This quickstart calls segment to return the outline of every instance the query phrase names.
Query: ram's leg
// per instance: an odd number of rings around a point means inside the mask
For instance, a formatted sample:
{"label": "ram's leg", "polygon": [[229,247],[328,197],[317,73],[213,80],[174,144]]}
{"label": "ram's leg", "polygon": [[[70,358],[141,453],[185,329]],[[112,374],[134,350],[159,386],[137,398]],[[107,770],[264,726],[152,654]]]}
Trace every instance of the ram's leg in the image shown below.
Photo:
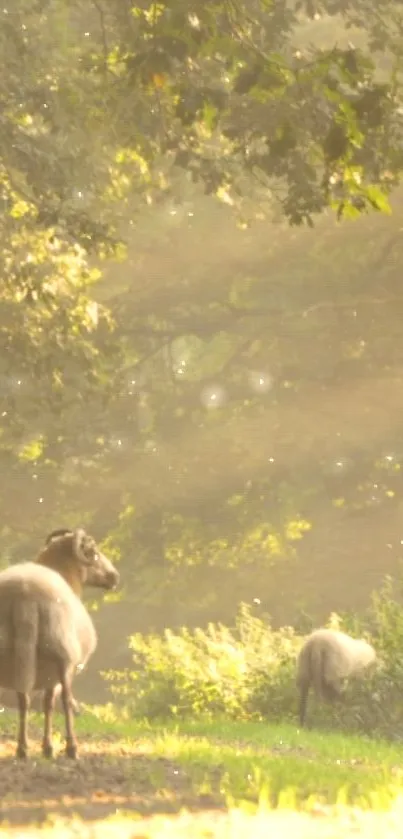
{"label": "ram's leg", "polygon": [[75,716],[79,716],[81,713],[81,708],[79,702],[76,700],[75,699],[73,695],[72,696],[72,704],[73,712]]}
{"label": "ram's leg", "polygon": [[[73,712],[75,716],[81,715],[81,708],[79,702],[75,698],[73,694],[71,696],[72,706]],[[60,702],[61,692],[61,684],[58,684],[55,689],[55,707],[57,708],[56,702],[59,700]]]}
{"label": "ram's leg", "polygon": [[77,743],[74,731],[74,727],[73,704],[74,700],[71,685],[71,680],[64,671],[60,678],[61,686],[61,699],[65,716],[66,734],[66,745],[65,752],[67,756],[73,759],[77,759]]}
{"label": "ram's leg", "polygon": [[28,749],[28,740],[27,736],[28,720],[28,715],[30,704],[29,694],[17,692],[17,698],[19,714],[19,723],[16,756],[19,759],[24,759],[27,757]]}
{"label": "ram's leg", "polygon": [[44,757],[49,758],[53,757],[52,732],[53,715],[55,700],[55,686],[44,691],[43,703],[44,721],[44,732],[42,744],[42,752]]}

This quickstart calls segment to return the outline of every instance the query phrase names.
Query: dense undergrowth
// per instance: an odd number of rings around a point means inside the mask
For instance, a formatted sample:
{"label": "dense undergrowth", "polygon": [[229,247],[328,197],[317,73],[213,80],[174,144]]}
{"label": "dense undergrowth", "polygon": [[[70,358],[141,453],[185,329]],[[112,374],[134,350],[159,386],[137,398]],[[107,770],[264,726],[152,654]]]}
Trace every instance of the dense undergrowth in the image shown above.
{"label": "dense undergrowth", "polygon": [[[124,671],[106,671],[103,675],[109,682],[114,700],[134,718],[156,719],[173,717],[179,719],[206,717],[212,719],[221,714],[233,720],[269,720],[275,722],[296,721],[295,660],[304,636],[292,627],[272,629],[268,616],[253,614],[253,608],[242,603],[234,628],[212,623],[205,629],[190,630],[185,627],[176,632],[166,629],[162,635],[134,635],[128,640],[133,656],[133,667]],[[330,707],[311,700],[311,717],[317,726],[353,732],[377,733],[395,739],[403,738],[403,608],[400,604],[400,585],[387,577],[382,589],[374,594],[368,612],[361,616],[331,614],[327,625],[369,639],[376,648],[379,660],[376,670],[364,679],[350,681],[346,688],[345,702]]]}

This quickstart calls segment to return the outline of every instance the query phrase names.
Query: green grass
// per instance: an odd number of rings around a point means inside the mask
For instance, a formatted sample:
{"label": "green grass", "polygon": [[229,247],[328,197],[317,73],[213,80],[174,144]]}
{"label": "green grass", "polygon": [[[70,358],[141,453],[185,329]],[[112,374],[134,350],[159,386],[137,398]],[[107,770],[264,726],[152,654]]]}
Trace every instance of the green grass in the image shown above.
{"label": "green grass", "polygon": [[[387,807],[403,787],[403,747],[362,737],[346,737],[338,734],[301,731],[292,725],[273,726],[260,723],[234,723],[224,720],[215,722],[190,722],[150,724],[126,721],[104,723],[104,731],[114,732],[130,747],[147,750],[147,754],[174,760],[191,778],[193,792],[197,795],[201,791],[221,794],[225,799],[233,802],[248,801],[257,803],[267,799],[273,807],[288,801],[299,807],[318,800],[328,804],[344,802],[380,808]],[[85,733],[99,731],[99,720],[94,716],[81,721],[79,727]]]}
{"label": "green grass", "polygon": [[[53,784],[62,802],[66,778],[73,803],[69,812],[75,812],[73,781],[81,772],[77,790],[85,787],[88,800],[105,792],[105,801],[120,801],[99,818],[95,811],[90,815],[92,836],[109,836],[119,822],[119,835],[146,838],[175,836],[249,839],[251,831],[254,837],[280,835],[285,831],[311,838],[354,835],[369,837],[384,834],[387,826],[387,836],[403,835],[403,746],[357,736],[349,737],[329,732],[301,731],[294,725],[217,721],[143,723],[118,717],[112,707],[93,707],[76,720],[76,727],[81,746],[81,760],[79,769],[66,765],[65,758],[55,760],[54,769],[37,755],[40,715],[33,715],[30,732],[33,754],[28,766],[18,767],[19,777],[10,788],[17,790],[24,781],[27,791],[33,789],[36,804],[41,794],[36,786],[46,770],[46,786]],[[28,836],[58,827],[59,834],[69,836],[80,831],[81,821],[69,824],[58,819],[67,813],[57,803],[52,812],[52,824],[34,828],[31,821]],[[15,727],[15,714],[1,714],[0,727],[11,733]],[[63,736],[55,735],[55,746],[63,748]],[[62,719],[58,716],[56,730],[62,732]],[[12,765],[3,763],[9,774]],[[138,814],[133,824],[133,811]]]}
{"label": "green grass", "polygon": [[[370,805],[377,801],[377,806],[387,806],[403,785],[403,747],[362,737],[347,737],[337,734],[300,730],[294,725],[272,725],[261,723],[234,723],[223,720],[215,722],[187,722],[151,724],[128,721],[108,722],[108,728],[135,748],[147,747],[149,753],[173,760],[186,769],[193,781],[195,793],[200,783],[207,789],[210,777],[215,780],[219,775],[219,792],[235,801],[242,799],[258,802],[263,796],[275,807],[281,799],[292,799],[299,806],[307,803],[312,797],[331,804],[340,801]],[[99,722],[94,716],[79,723],[87,734],[92,726],[99,731]]]}

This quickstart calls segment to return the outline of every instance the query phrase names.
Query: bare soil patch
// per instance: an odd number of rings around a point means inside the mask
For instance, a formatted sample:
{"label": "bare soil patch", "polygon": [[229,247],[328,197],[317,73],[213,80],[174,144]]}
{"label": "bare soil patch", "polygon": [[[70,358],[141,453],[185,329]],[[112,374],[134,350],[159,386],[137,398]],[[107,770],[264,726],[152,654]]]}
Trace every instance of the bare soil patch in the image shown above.
{"label": "bare soil patch", "polygon": [[81,735],[79,741],[80,757],[77,763],[65,757],[63,740],[59,745],[60,752],[52,761],[43,759],[40,752],[40,736],[31,731],[29,758],[25,762],[15,760],[15,738],[10,735],[0,735],[0,824],[23,825],[42,822],[49,817],[70,817],[75,814],[86,820],[97,820],[122,811],[131,811],[144,816],[159,813],[175,813],[185,806],[188,810],[224,807],[224,802],[218,791],[218,779],[212,778],[212,789],[217,788],[217,794],[195,794],[192,780],[184,768],[173,761],[144,752],[144,744],[119,740],[112,737],[101,738]]}

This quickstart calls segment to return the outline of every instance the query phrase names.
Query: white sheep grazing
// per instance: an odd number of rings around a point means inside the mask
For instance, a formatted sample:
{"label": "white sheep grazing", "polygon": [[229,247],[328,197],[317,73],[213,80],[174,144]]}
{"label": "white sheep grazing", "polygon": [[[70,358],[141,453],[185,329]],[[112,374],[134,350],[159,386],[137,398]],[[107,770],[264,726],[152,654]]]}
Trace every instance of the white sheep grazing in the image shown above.
{"label": "white sheep grazing", "polygon": [[361,675],[363,671],[376,662],[376,652],[370,644],[361,639],[355,639],[343,632],[330,629],[317,629],[307,637],[299,653],[297,661],[297,686],[299,690],[299,718],[301,727],[305,724],[307,701],[311,685],[317,696],[326,701],[332,702],[342,694],[344,683],[348,678]]}

